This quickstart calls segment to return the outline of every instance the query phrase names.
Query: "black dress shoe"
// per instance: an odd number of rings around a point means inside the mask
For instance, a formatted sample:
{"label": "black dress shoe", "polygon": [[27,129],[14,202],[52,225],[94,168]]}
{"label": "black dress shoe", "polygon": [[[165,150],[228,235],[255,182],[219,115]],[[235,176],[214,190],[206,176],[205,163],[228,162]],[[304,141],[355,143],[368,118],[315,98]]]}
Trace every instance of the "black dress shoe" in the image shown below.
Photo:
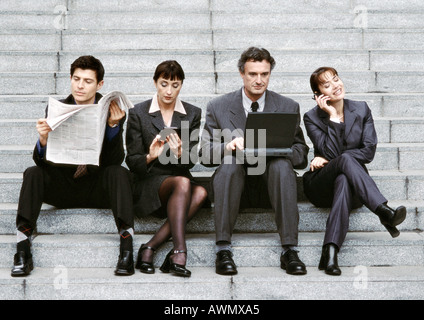
{"label": "black dress shoe", "polygon": [[172,254],[177,253],[188,253],[184,250],[174,250],[172,249],[167,255],[161,267],[160,268],[161,271],[165,273],[172,273],[177,276],[186,277],[190,277],[191,275],[191,271],[185,268],[185,265],[177,264],[172,262],[171,257]]}
{"label": "black dress shoe", "polygon": [[297,254],[297,251],[289,249],[286,253],[285,253],[281,255],[280,260],[281,264],[281,268],[286,271],[287,274],[296,275],[305,275],[307,272],[305,264],[300,260]]}
{"label": "black dress shoe", "polygon": [[396,227],[396,226],[400,224],[405,220],[406,216],[406,209],[404,206],[400,206],[395,210],[391,208],[384,203],[379,205],[375,213],[380,219],[380,221],[383,225],[388,231],[393,238],[399,236],[400,233]]}
{"label": "black dress shoe", "polygon": [[227,250],[222,250],[217,253],[216,264],[216,273],[222,275],[235,275],[238,273],[237,268],[232,258],[232,254],[231,251]]}
{"label": "black dress shoe", "polygon": [[28,254],[27,254],[23,251],[18,251],[14,256],[14,266],[12,270],[11,271],[11,276],[14,277],[20,277],[29,275],[30,273],[33,269],[33,264],[32,255]]}
{"label": "black dress shoe", "polygon": [[149,250],[156,251],[154,248],[148,246],[144,246],[144,243],[140,248],[138,252],[137,260],[136,265],[136,269],[141,269],[139,270],[143,273],[149,274],[153,274],[155,273],[155,269],[153,264],[152,262],[148,262],[142,261],[142,252],[147,249]]}
{"label": "black dress shoe", "polygon": [[319,265],[319,270],[325,270],[325,274],[337,276],[341,275],[341,271],[338,265],[338,261],[337,257],[338,249],[336,245],[331,243],[323,246],[322,253]]}
{"label": "black dress shoe", "polygon": [[133,255],[132,251],[124,250],[120,254],[116,269],[115,270],[115,275],[124,276],[133,275],[134,273],[134,266]]}

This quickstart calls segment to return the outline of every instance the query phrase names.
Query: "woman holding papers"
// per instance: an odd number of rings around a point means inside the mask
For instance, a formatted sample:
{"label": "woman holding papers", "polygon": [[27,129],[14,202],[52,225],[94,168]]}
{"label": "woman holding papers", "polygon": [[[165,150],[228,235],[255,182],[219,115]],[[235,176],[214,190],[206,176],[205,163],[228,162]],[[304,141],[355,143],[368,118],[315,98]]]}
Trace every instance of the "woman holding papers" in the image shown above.
{"label": "woman holding papers", "polygon": [[310,165],[310,171],[306,172],[303,177],[305,195],[316,207],[332,207],[327,222],[321,259],[319,265],[319,269],[330,275],[340,275],[341,271],[338,266],[337,254],[345,238],[349,223],[349,214],[353,208],[357,208],[364,205],[377,215],[383,225],[389,232],[392,237],[397,237],[399,232],[396,226],[403,222],[406,216],[406,209],[402,205],[395,210],[387,206],[387,200],[381,193],[373,180],[370,176],[365,165],[373,160],[377,145],[377,137],[371,112],[366,102],[356,101],[345,99],[345,90],[344,85],[335,68],[323,67],[314,71],[310,78],[310,83],[317,106],[304,114],[304,121],[307,133],[313,144],[315,156]]}
{"label": "woman holding papers", "polygon": [[192,273],[185,268],[187,255],[187,250],[185,238],[185,230],[186,224],[202,206],[207,197],[207,193],[204,188],[193,183],[189,169],[193,167],[196,161],[193,157],[197,152],[201,114],[201,109],[180,100],[178,96],[182,87],[185,76],[182,67],[175,61],[165,61],[157,66],[153,79],[157,92],[152,99],[137,104],[129,113],[126,139],[127,145],[127,153],[126,162],[129,168],[137,176],[134,193],[135,212],[138,217],[153,214],[167,219],[150,241],[140,247],[136,265],[143,273],[154,273],[153,258],[154,251],[172,236],[173,248],[168,254],[160,269],[164,273],[171,273],[188,278]]}

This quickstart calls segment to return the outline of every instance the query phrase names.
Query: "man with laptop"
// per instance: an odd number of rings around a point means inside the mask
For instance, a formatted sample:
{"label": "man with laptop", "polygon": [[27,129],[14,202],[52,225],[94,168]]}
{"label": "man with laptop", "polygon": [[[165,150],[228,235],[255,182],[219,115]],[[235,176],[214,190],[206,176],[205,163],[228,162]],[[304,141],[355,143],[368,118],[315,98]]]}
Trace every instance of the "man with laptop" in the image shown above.
{"label": "man with laptop", "polygon": [[[218,166],[212,178],[214,201],[216,240],[216,273],[224,275],[237,275],[237,268],[234,262],[231,243],[232,234],[241,205],[253,207],[265,207],[271,205],[275,213],[277,227],[283,249],[280,259],[281,267],[289,274],[301,275],[306,274],[306,267],[297,254],[299,216],[297,202],[296,174],[293,169],[302,169],[306,167],[308,150],[300,125],[299,103],[267,89],[272,70],[275,65],[275,61],[266,49],[252,47],[243,52],[237,65],[243,81],[243,88],[214,99],[208,103],[205,122],[199,155],[201,163],[207,166]],[[296,122],[290,132],[283,134],[291,140],[288,146],[284,144],[284,136],[281,136],[281,143],[268,148],[268,143],[273,130],[287,126],[280,122],[281,113],[287,114],[286,121]],[[259,113],[269,119],[270,113],[275,113],[275,121],[270,127],[259,129]],[[257,137],[257,143],[251,142],[252,137]],[[253,119],[254,123],[251,128],[247,127]],[[253,153],[245,149],[254,147]],[[250,118],[253,112],[256,119]]]}

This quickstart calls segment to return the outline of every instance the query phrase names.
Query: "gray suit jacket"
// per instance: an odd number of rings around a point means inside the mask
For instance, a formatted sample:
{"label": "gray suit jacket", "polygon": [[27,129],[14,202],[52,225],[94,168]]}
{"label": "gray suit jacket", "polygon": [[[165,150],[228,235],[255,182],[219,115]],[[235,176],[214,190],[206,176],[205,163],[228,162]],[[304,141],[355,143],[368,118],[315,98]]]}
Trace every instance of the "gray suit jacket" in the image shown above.
{"label": "gray suit jacket", "polygon": [[377,137],[372,116],[371,111],[366,102],[344,99],[344,118],[345,122],[339,124],[329,120],[329,115],[317,106],[304,114],[304,121],[307,133],[313,144],[315,156],[320,156],[330,160],[334,159],[343,153],[349,153],[363,165],[370,163],[373,159],[376,151],[377,143]]}
{"label": "gray suit jacket", "polygon": [[[206,166],[218,166],[224,155],[225,145],[236,137],[243,137],[246,121],[246,117],[242,101],[242,89],[238,90],[219,97],[212,100],[208,103],[204,128],[202,135],[201,144],[199,153],[202,164]],[[264,112],[288,112],[299,113],[299,104],[293,100],[268,90],[266,93]],[[292,164],[294,168],[299,169],[305,168],[307,164],[307,156],[309,149],[305,142],[303,133],[300,127],[300,114],[299,116],[296,128],[295,138],[292,147],[293,153]],[[214,156],[219,155],[214,160]]]}

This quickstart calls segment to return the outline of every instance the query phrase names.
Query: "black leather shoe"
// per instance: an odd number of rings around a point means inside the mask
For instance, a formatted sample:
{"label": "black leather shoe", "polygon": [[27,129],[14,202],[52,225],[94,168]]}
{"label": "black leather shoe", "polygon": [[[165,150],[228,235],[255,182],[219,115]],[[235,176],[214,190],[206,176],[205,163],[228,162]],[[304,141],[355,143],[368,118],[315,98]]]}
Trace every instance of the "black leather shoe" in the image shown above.
{"label": "black leather shoe", "polygon": [[125,250],[120,254],[116,269],[115,270],[115,275],[124,276],[133,275],[134,273],[134,266],[133,255],[132,251]]}
{"label": "black leather shoe", "polygon": [[140,248],[138,252],[137,260],[136,265],[136,269],[141,269],[139,270],[143,273],[149,274],[153,274],[155,273],[155,269],[153,264],[152,262],[148,262],[142,261],[142,252],[147,249],[149,250],[156,251],[154,248],[148,246],[144,246],[144,243]]}
{"label": "black leather shoe", "polygon": [[161,267],[160,268],[161,271],[165,273],[172,273],[175,275],[183,277],[190,277],[191,275],[191,271],[185,268],[185,265],[177,264],[172,262],[171,257],[172,253],[186,253],[186,251],[184,250],[174,250],[172,249],[167,255]]}
{"label": "black leather shoe", "polygon": [[238,273],[237,268],[232,258],[233,253],[232,255],[231,251],[227,250],[222,250],[217,253],[216,262],[216,273],[222,275],[235,275]]}
{"label": "black leather shoe", "polygon": [[14,266],[12,270],[11,271],[11,276],[14,277],[20,277],[29,275],[30,273],[33,269],[33,264],[32,255],[27,256],[24,251],[18,251],[14,256]]}
{"label": "black leather shoe", "polygon": [[375,214],[380,218],[380,221],[383,225],[388,231],[393,238],[399,236],[400,233],[396,227],[396,226],[400,224],[405,220],[406,216],[406,209],[404,206],[400,206],[395,210],[391,208],[384,203],[377,207]]}
{"label": "black leather shoe", "polygon": [[297,254],[297,251],[289,249],[284,255],[282,254],[280,258],[281,266],[281,267],[284,271],[285,269],[287,274],[296,275],[305,275],[307,272],[305,264],[300,260]]}
{"label": "black leather shoe", "polygon": [[341,275],[341,271],[339,267],[338,266],[338,261],[337,257],[338,249],[336,245],[331,243],[323,246],[322,253],[319,265],[319,270],[325,270],[325,274],[337,276]]}

